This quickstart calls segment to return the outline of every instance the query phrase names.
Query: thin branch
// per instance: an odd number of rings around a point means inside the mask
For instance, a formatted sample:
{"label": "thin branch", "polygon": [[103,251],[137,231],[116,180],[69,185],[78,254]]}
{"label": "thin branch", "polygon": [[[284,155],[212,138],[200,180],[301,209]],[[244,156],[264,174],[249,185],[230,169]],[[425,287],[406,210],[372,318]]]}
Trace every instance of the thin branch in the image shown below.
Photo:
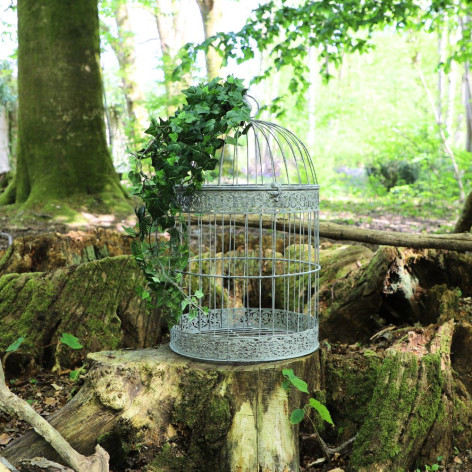
{"label": "thin branch", "polygon": [[107,452],[97,445],[95,454],[89,457],[83,456],[73,449],[60,433],[56,430],[25,401],[11,392],[6,385],[3,368],[0,364],[0,409],[25,421],[54,448],[63,460],[77,472],[108,472],[108,464],[109,456]]}

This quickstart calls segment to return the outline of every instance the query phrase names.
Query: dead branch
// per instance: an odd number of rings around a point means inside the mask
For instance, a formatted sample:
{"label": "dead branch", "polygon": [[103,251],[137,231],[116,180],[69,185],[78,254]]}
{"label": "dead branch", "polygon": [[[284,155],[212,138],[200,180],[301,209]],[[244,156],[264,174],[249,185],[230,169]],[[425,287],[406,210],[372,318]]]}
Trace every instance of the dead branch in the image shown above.
{"label": "dead branch", "polygon": [[[319,229],[319,236],[337,240],[346,240],[381,245],[400,247],[407,247],[421,249],[431,248],[432,249],[441,249],[459,251],[472,251],[472,234],[464,233],[442,234],[425,234],[405,233],[366,229],[326,222],[320,222]],[[258,216],[238,216],[232,215],[224,217],[226,225],[229,221],[234,225],[259,228],[260,224],[260,220]],[[308,223],[305,221],[289,221],[282,219],[278,219],[276,223],[276,228],[282,231],[286,230],[289,224],[294,225],[302,225],[306,233],[308,232]],[[220,216],[201,217],[191,216],[191,223],[199,222],[217,224],[223,222]],[[267,218],[262,218],[262,228],[273,229],[272,221]]]}
{"label": "dead branch", "polygon": [[109,468],[108,465],[109,455],[104,449],[97,445],[95,454],[89,457],[85,457],[73,449],[57,430],[56,430],[25,401],[14,394],[9,390],[6,384],[3,368],[0,363],[0,408],[7,413],[16,416],[30,424],[38,434],[42,436],[57,452],[66,463],[78,472],[108,472]]}

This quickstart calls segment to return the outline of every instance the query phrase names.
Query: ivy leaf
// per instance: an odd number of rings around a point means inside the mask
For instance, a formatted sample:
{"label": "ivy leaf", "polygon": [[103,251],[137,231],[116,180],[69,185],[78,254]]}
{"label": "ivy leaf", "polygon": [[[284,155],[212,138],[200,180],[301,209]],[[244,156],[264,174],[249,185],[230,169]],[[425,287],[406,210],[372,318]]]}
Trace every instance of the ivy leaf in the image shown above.
{"label": "ivy leaf", "polygon": [[25,338],[26,337],[21,337],[19,338],[7,347],[6,352],[13,352],[17,350],[21,345]]}
{"label": "ivy leaf", "polygon": [[301,409],[296,409],[294,410],[293,410],[290,417],[290,421],[292,424],[296,424],[300,423],[303,419],[305,415],[305,410]]}
{"label": "ivy leaf", "polygon": [[203,298],[204,294],[201,290],[197,290],[194,295],[195,295],[196,298],[199,299]]}
{"label": "ivy leaf", "polygon": [[80,349],[84,347],[80,344],[80,343],[77,337],[76,337],[71,334],[67,333],[63,333],[59,341],[63,344],[64,344],[68,346],[73,349]]}
{"label": "ivy leaf", "polygon": [[313,398],[310,398],[309,401],[310,406],[316,410],[320,415],[323,420],[334,426],[331,416],[328,409],[322,403],[317,400]]}

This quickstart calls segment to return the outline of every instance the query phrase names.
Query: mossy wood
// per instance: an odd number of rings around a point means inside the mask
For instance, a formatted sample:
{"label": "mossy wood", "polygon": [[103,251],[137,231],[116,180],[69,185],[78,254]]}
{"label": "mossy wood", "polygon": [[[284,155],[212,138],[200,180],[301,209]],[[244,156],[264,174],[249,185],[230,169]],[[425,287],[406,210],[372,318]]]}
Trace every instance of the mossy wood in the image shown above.
{"label": "mossy wood", "polygon": [[130,254],[130,237],[113,229],[97,228],[89,231],[73,230],[65,234],[59,233],[43,233],[36,235],[21,236],[14,239],[12,244],[2,256],[0,252],[0,276],[9,273],[40,272],[49,272],[59,268],[97,260],[107,257]]}
{"label": "mossy wood", "polygon": [[[136,288],[144,283],[144,279],[131,256],[116,256],[62,268],[49,272],[11,273],[0,278],[0,345],[5,347],[20,336],[25,338],[20,350],[10,356],[6,368],[13,361],[29,360],[34,365],[72,367],[88,352],[108,348],[131,347],[142,347],[154,345],[161,340],[164,325],[157,311],[149,311],[136,292]],[[71,333],[78,337],[84,349],[73,351],[57,342],[63,332]]]}
{"label": "mossy wood", "polygon": [[426,330],[421,333],[410,331],[405,339],[401,340],[388,350],[380,370],[366,419],[360,430],[354,446],[351,461],[352,469],[361,472],[384,472],[412,470],[413,466],[422,463],[434,463],[440,455],[447,461],[453,451],[453,425],[462,419],[455,416],[461,413],[454,410],[453,395],[453,379],[451,367],[450,353],[455,321],[451,320],[439,328],[437,332]]}
{"label": "mossy wood", "polygon": [[14,182],[0,199],[0,203],[26,203],[30,205],[38,205],[61,200],[78,195],[87,198],[92,194],[103,203],[113,206],[124,205],[125,195],[120,186],[107,146],[104,121],[103,91],[99,59],[100,52],[98,10],[96,0],[67,1],[61,0],[38,1],[34,0],[19,0],[18,5],[18,123],[18,147],[17,168]]}
{"label": "mossy wood", "polygon": [[[308,380],[310,391],[319,390],[321,381],[319,353],[288,361],[249,365],[201,363],[179,356],[164,345],[158,348],[138,351],[112,351],[90,354],[87,359],[94,364],[81,391],[50,422],[81,454],[90,454],[97,440],[112,454],[111,468],[135,443],[153,453],[152,470],[198,472],[205,470],[251,472],[262,470],[269,472],[299,471],[298,429],[289,423],[289,412],[301,404],[300,392],[293,391],[289,395],[281,388],[283,368],[293,369],[297,375]],[[14,464],[23,459],[40,455],[54,460],[58,459],[46,443],[31,431],[15,442],[5,451],[5,457]]]}

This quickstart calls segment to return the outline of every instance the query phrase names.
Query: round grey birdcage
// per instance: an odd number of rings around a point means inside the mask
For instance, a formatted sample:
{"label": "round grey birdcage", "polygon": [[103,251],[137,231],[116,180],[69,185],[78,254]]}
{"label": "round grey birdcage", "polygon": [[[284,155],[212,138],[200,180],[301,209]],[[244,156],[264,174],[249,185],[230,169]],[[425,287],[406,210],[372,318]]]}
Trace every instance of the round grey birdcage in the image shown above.
{"label": "round grey birdcage", "polygon": [[318,348],[319,212],[319,188],[313,163],[304,144],[288,130],[275,124],[256,120],[252,120],[242,133],[234,135],[231,145],[227,144],[222,148],[216,170],[206,175],[206,185],[191,195],[186,195],[184,187],[176,190],[186,223],[183,228],[191,250],[189,264],[182,279],[182,289],[190,295],[199,293],[199,309],[183,314],[178,324],[172,327],[170,345],[173,351],[186,356],[202,360],[234,362],[254,362],[280,360],[309,354]]}

